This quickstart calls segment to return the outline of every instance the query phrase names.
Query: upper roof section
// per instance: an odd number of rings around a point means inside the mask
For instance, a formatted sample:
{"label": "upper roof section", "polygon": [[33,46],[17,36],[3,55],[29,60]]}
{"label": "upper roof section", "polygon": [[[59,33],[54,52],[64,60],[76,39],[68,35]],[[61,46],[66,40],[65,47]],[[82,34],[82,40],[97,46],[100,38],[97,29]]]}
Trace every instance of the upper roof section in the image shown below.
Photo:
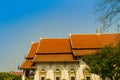
{"label": "upper roof section", "polygon": [[49,39],[41,39],[36,53],[72,53],[71,48],[70,42],[68,38],[51,38]]}
{"label": "upper roof section", "polygon": [[100,48],[106,45],[111,44],[115,44],[119,35],[120,34],[71,34],[70,37],[71,44],[73,49],[80,48]]}
{"label": "upper roof section", "polygon": [[27,56],[25,57],[28,59],[33,58],[35,55],[36,51],[38,47],[38,43],[34,42],[33,41],[29,51]]}

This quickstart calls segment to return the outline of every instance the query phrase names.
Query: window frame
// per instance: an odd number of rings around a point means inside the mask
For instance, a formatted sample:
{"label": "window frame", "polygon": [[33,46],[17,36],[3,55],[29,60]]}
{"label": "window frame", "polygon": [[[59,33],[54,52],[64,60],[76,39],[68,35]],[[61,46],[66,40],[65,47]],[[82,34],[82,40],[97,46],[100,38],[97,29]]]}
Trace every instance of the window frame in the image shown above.
{"label": "window frame", "polygon": [[58,76],[59,80],[61,80],[61,71],[58,67],[56,70],[55,68],[54,75],[54,80],[58,80],[56,79]]}
{"label": "window frame", "polygon": [[44,79],[45,80],[46,78],[46,70],[45,69],[41,69],[39,72],[40,80],[42,80],[42,76]]}
{"label": "window frame", "polygon": [[74,79],[75,80],[76,80],[76,72],[74,68],[71,68],[69,71],[69,76],[70,80],[72,80],[72,76]]}

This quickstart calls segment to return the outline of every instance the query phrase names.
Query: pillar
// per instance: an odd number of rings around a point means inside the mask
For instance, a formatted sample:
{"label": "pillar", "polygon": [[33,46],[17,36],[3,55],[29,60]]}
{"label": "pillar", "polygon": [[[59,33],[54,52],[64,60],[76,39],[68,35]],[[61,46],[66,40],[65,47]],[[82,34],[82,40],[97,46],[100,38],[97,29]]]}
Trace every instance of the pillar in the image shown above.
{"label": "pillar", "polygon": [[22,80],[26,80],[25,79],[26,70],[23,70]]}
{"label": "pillar", "polygon": [[39,80],[39,70],[36,70],[34,76],[34,80]]}

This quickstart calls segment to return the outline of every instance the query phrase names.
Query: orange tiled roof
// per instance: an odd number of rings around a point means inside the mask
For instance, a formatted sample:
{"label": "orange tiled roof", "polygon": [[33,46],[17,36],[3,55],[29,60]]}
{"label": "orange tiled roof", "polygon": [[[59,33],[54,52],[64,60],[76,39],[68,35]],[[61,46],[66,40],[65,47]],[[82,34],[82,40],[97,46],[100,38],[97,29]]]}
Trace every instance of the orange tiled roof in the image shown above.
{"label": "orange tiled roof", "polygon": [[100,48],[110,44],[116,44],[118,36],[120,35],[118,34],[87,34],[81,35],[83,34],[76,34],[78,35],[74,34],[70,36],[71,43],[72,47],[72,50],[75,56],[82,56],[88,54],[90,54],[94,52],[98,49],[100,49]]}
{"label": "orange tiled roof", "polygon": [[117,44],[118,40],[119,37],[120,39],[120,34],[104,34],[102,35],[101,35],[99,40],[101,44],[100,48],[101,47],[103,47],[110,44],[115,44],[113,45]]}
{"label": "orange tiled roof", "polygon": [[71,49],[70,43],[69,39],[66,38],[65,40],[64,38],[58,39],[54,38],[56,39],[51,38],[53,39],[41,39],[40,42],[39,46],[37,50],[37,53],[71,53],[72,52]]}
{"label": "orange tiled roof", "polygon": [[33,58],[35,55],[38,45],[38,44],[39,43],[33,42],[31,46],[27,56],[26,55],[27,60],[29,58]]}
{"label": "orange tiled roof", "polygon": [[[64,39],[66,38],[56,39],[58,38],[42,39],[40,40],[39,44],[37,43],[33,43],[28,54],[26,58],[26,60],[20,67],[20,69],[26,69],[35,68],[31,65],[35,62],[72,62],[77,61],[72,57],[77,56],[83,56],[87,54],[90,54],[94,52],[98,49],[99,49],[104,46],[110,44],[115,44],[119,35],[120,34],[98,34],[100,35],[96,34],[83,34],[85,35],[79,34],[72,34],[71,36],[70,34],[70,39],[68,38]],[[33,62],[30,61],[32,60]]]}
{"label": "orange tiled roof", "polygon": [[85,35],[78,34],[74,34],[70,36],[70,39],[73,50],[75,48],[100,48],[106,45],[110,44],[114,44],[116,41],[117,36],[118,38],[118,34],[98,34],[100,35],[94,34],[83,34]]}
{"label": "orange tiled roof", "polygon": [[35,67],[31,65],[34,63],[30,60],[25,60],[25,62],[18,68],[21,69],[31,69]]}
{"label": "orange tiled roof", "polygon": [[91,50],[73,50],[74,57],[75,56],[84,56],[85,55],[94,53],[96,50],[97,49],[93,49]]}
{"label": "orange tiled roof", "polygon": [[12,71],[9,73],[17,76],[22,76],[23,74],[23,72],[16,72]]}
{"label": "orange tiled roof", "polygon": [[53,54],[49,55],[36,55],[36,56],[33,60],[33,62],[74,62],[76,60],[73,59],[73,55],[71,54]]}

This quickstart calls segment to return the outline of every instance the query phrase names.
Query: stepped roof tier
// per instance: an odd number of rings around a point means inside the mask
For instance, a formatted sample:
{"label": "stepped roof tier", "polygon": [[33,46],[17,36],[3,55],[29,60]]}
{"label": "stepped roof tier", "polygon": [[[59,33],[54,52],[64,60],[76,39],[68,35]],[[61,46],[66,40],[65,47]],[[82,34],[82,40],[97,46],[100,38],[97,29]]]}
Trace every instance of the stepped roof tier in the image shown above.
{"label": "stepped roof tier", "polygon": [[35,68],[34,63],[51,62],[78,62],[78,60],[74,57],[79,56],[77,57],[82,56],[84,56],[85,55],[94,53],[95,51],[107,45],[111,44],[116,45],[118,41],[119,35],[119,34],[115,33],[117,34],[71,34],[69,38],[44,38],[39,40],[41,41],[33,43],[32,44],[24,62],[19,68],[22,69],[29,69],[33,68],[33,69]]}
{"label": "stepped roof tier", "polygon": [[74,56],[83,56],[84,55],[93,53],[97,50],[107,45],[111,44],[115,45],[117,41],[117,39],[119,35],[120,34],[74,34],[70,35],[70,38],[72,49]]}
{"label": "stepped roof tier", "polygon": [[41,54],[45,53],[43,54],[48,53],[54,53],[52,54],[56,53],[54,54],[58,53],[62,53],[60,54],[65,53],[72,53],[70,42],[69,38],[52,38],[44,39],[45,38],[41,39],[39,43],[40,43],[36,53]]}
{"label": "stepped roof tier", "polygon": [[34,58],[36,51],[38,47],[38,43],[34,42],[33,41],[29,51],[28,52],[28,53],[26,57],[26,59],[23,63],[19,68],[22,69],[34,69],[35,67],[33,65],[32,59]]}

